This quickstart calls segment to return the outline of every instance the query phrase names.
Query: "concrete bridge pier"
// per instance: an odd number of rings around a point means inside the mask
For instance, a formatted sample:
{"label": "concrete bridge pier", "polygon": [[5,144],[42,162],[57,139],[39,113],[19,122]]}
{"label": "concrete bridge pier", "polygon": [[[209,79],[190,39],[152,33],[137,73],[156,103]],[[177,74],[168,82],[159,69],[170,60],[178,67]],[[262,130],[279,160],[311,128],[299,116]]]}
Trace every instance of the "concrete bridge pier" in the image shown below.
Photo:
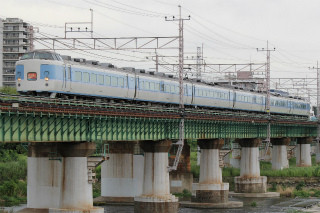
{"label": "concrete bridge pier", "polygon": [[219,165],[219,151],[222,147],[224,143],[224,139],[201,139],[197,141],[201,150],[200,171],[199,183],[196,191],[196,195],[195,202],[206,203],[224,203],[228,202],[229,183],[222,183],[222,173],[221,169]]}
{"label": "concrete bridge pier", "polygon": [[98,213],[103,212],[103,208],[97,208],[93,207],[92,188],[92,184],[89,182],[87,164],[87,156],[91,155],[95,150],[95,143],[73,143],[33,143],[29,145],[28,162],[27,204],[27,208],[20,212],[33,212],[37,211],[54,212],[62,212],[79,213],[90,212]]}
{"label": "concrete bridge pier", "polygon": [[255,197],[277,197],[281,195],[278,193],[267,192],[267,176],[260,176],[259,148],[258,147],[262,139],[256,138],[251,138],[249,139],[237,139],[241,147],[241,155],[240,172],[240,176],[235,177],[235,193],[231,194],[234,196]]}
{"label": "concrete bridge pier", "polygon": [[143,172],[144,167],[143,164],[143,156],[139,155],[140,156],[134,156],[134,148],[137,144],[137,142],[131,141],[111,141],[107,143],[109,148],[109,159],[104,161],[101,165],[101,197],[99,197],[94,200],[95,202],[118,203],[134,203],[134,196],[142,194]]}
{"label": "concrete bridge pier", "polygon": [[182,205],[187,207],[202,208],[235,208],[244,206],[242,202],[229,202],[228,199],[229,187],[229,183],[223,183],[222,178],[222,172],[219,163],[219,152],[224,144],[224,139],[198,139],[198,145],[201,149],[200,172],[199,184],[196,187],[196,196],[192,198],[191,202],[186,203],[182,203]]}
{"label": "concrete bridge pier", "polygon": [[289,138],[271,138],[272,148],[272,169],[275,170],[281,170],[285,168],[289,168],[287,149],[287,147],[290,143],[291,139]]}
{"label": "concrete bridge pier", "polygon": [[169,176],[168,167],[168,152],[170,149],[172,142],[169,140],[163,140],[159,141],[141,141],[140,146],[144,152],[144,176],[143,191],[142,195],[134,198],[135,203],[134,210],[135,213],[177,213],[179,205],[178,200],[174,195],[170,194]]}
{"label": "concrete bridge pier", "polygon": [[296,165],[300,167],[307,167],[312,166],[311,157],[311,149],[312,137],[300,137],[302,138],[297,138],[296,155]]}

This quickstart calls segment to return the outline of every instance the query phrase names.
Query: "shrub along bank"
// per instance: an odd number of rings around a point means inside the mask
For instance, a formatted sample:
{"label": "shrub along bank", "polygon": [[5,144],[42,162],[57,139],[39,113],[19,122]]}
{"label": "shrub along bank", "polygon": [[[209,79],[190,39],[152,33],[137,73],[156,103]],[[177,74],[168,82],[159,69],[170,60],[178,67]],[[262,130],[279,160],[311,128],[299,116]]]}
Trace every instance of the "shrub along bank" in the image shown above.
{"label": "shrub along bank", "polygon": [[27,196],[27,183],[26,179],[27,175],[27,155],[25,150],[22,145],[18,144],[5,144],[1,143],[0,146],[0,206],[10,206],[15,205],[26,202]]}

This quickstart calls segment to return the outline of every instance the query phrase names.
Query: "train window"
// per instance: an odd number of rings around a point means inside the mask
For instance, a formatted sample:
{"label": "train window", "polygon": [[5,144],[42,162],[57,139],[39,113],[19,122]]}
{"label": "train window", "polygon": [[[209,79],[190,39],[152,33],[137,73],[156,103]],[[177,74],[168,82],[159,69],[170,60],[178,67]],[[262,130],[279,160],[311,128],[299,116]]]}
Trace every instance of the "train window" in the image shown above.
{"label": "train window", "polygon": [[155,85],[155,90],[160,90],[160,85],[161,84],[157,83]]}
{"label": "train window", "polygon": [[150,83],[149,82],[145,82],[145,86],[144,84],[146,90],[149,90],[150,88]]}
{"label": "train window", "polygon": [[85,72],[83,74],[83,80],[82,78],[83,82],[88,83],[89,81],[89,73]]}
{"label": "train window", "polygon": [[118,77],[118,86],[123,87],[124,85],[124,79],[120,77],[119,79]]}
{"label": "train window", "polygon": [[113,86],[117,86],[118,82],[117,84],[117,77],[112,76],[111,79],[111,85]]}
{"label": "train window", "polygon": [[49,60],[54,60],[54,59],[51,53],[43,52],[35,52],[34,59],[38,59]]}
{"label": "train window", "polygon": [[90,82],[92,83],[96,83],[97,81],[97,75],[93,73],[91,73],[90,78]]}
{"label": "train window", "polygon": [[104,79],[103,75],[99,75],[97,76],[98,82],[101,86],[102,85],[104,84]]}
{"label": "train window", "polygon": [[109,76],[105,76],[105,79],[106,85],[110,85],[111,83],[111,77]]}
{"label": "train window", "polygon": [[139,81],[139,87],[140,89],[144,89],[144,82],[143,81]]}
{"label": "train window", "polygon": [[154,92],[155,88],[155,83],[151,82],[150,85],[150,90],[153,90]]}
{"label": "train window", "polygon": [[170,92],[173,93],[175,92],[175,89],[173,85],[171,85],[170,88]]}
{"label": "train window", "polygon": [[164,85],[164,91],[166,92],[170,92],[170,86],[168,85]]}
{"label": "train window", "polygon": [[79,71],[75,71],[75,75],[74,80],[77,81],[81,81],[82,77],[82,73]]}
{"label": "train window", "polygon": [[174,86],[175,88],[175,93],[179,94],[179,87],[178,86]]}
{"label": "train window", "polygon": [[195,95],[198,96],[199,94],[198,88],[195,92]]}

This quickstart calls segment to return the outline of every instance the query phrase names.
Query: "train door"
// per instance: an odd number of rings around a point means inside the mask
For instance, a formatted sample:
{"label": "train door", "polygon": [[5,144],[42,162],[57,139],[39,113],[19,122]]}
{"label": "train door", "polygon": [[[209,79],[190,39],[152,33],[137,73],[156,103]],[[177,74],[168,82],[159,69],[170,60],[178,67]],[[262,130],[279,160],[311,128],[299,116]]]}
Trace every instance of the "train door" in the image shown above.
{"label": "train door", "polygon": [[293,106],[292,101],[288,101],[288,104],[289,114],[292,114],[293,108]]}
{"label": "train door", "polygon": [[136,76],[135,74],[135,82],[134,89],[135,87],[134,91],[134,95],[133,98],[136,99],[138,94],[139,84],[138,86],[139,82],[139,76]]}
{"label": "train door", "polygon": [[232,109],[235,109],[236,102],[236,98],[237,94],[233,89],[232,91],[233,95],[232,104]]}
{"label": "train door", "polygon": [[124,88],[125,86],[126,94],[126,98],[130,97],[129,94],[129,78],[128,74],[126,74],[125,83]]}
{"label": "train door", "polygon": [[192,84],[192,93],[191,104],[194,104],[195,102],[195,86],[196,85]]}
{"label": "train door", "polygon": [[71,89],[71,67],[72,66],[68,65],[65,70],[65,89],[68,93]]}

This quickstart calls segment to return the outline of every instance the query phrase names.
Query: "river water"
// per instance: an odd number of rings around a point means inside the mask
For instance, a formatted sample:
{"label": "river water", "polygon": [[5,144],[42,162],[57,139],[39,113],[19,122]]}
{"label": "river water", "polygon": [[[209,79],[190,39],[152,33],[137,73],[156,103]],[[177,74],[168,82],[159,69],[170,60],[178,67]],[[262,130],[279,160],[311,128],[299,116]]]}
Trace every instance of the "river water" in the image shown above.
{"label": "river water", "polygon": [[[181,208],[179,209],[179,213],[265,213],[274,212],[272,213],[279,212],[293,212],[289,210],[304,210],[309,211],[304,207],[313,205],[320,202],[320,199],[309,199],[301,198],[303,199],[297,198],[296,199],[290,198],[230,198],[229,201],[240,201],[244,202],[244,207],[235,209],[203,209]],[[109,205],[107,206],[102,206],[105,210],[106,213],[134,213],[134,206],[113,206]],[[8,207],[4,209],[8,211],[13,210],[13,212],[26,208],[26,204],[18,207]],[[254,201],[256,203],[256,207],[252,207],[251,205]]]}
{"label": "river water", "polygon": [[[289,198],[231,198],[228,200],[239,201],[244,202],[244,207],[235,209],[203,209],[181,208],[179,209],[179,213],[238,213],[259,213],[280,212],[292,212],[289,210],[307,210],[303,207],[309,206],[316,203],[320,201],[319,199],[303,199],[295,198],[297,199]],[[105,212],[110,213],[133,213],[134,211],[133,206],[104,206]],[[254,201],[256,203],[256,207],[252,207],[251,205]]]}

